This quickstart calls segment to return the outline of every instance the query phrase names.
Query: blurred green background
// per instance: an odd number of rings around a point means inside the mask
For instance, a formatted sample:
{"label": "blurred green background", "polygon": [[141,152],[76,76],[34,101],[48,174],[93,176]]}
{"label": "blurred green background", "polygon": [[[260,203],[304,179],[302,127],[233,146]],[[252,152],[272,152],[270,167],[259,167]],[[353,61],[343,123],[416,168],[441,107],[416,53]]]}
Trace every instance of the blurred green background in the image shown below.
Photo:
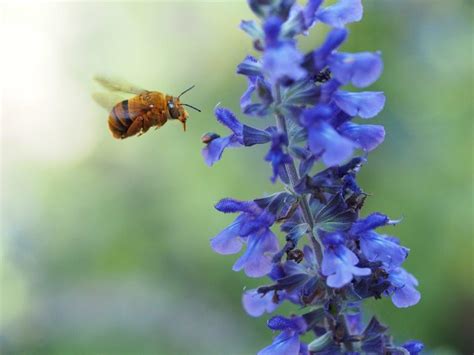
{"label": "blurred green background", "polygon": [[[239,20],[254,18],[244,0],[229,2],[92,3],[2,4],[3,57],[2,62],[2,196],[0,353],[10,354],[251,354],[271,342],[272,334],[265,326],[265,318],[254,319],[246,315],[239,304],[243,289],[266,281],[252,280],[230,270],[236,257],[213,254],[207,241],[228,224],[233,217],[215,212],[212,205],[224,196],[251,199],[280,188],[269,183],[270,167],[262,162],[266,147],[226,151],[223,160],[211,169],[202,162],[200,136],[205,131],[227,132],[213,118],[212,109],[218,102],[239,112],[238,100],[247,83],[235,74],[235,67],[252,48],[249,39],[238,28]],[[388,103],[375,122],[384,124],[388,133],[384,144],[373,153],[360,175],[360,184],[372,195],[363,212],[382,211],[394,218],[405,218],[396,230],[390,229],[412,251],[405,267],[419,279],[422,301],[411,309],[397,309],[386,299],[367,303],[367,317],[375,311],[399,342],[419,338],[436,354],[471,354],[473,316],[472,255],[472,146],[473,89],[472,6],[470,1],[418,0],[366,0],[364,21],[350,26],[351,36],[342,49],[349,51],[382,50],[385,64],[384,75],[371,89],[385,91]],[[98,72],[121,77],[143,87],[176,94],[195,82],[198,88],[187,94],[186,101],[203,109],[201,115],[192,111],[186,134],[174,121],[139,138],[113,140],[106,125],[107,113],[93,102],[90,94],[98,89],[90,78]],[[321,24],[300,42],[304,50],[319,45],[326,30]]]}

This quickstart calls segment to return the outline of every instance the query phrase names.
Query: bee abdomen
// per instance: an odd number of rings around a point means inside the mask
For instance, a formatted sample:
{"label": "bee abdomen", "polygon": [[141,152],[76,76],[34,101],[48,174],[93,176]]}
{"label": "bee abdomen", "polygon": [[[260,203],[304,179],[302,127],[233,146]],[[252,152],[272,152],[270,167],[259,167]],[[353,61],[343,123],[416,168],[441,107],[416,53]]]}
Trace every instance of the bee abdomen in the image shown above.
{"label": "bee abdomen", "polygon": [[128,100],[124,100],[116,105],[114,107],[110,113],[109,120],[109,127],[114,137],[118,138],[122,138],[126,133],[129,127],[133,122],[132,118],[129,111],[129,104]]}

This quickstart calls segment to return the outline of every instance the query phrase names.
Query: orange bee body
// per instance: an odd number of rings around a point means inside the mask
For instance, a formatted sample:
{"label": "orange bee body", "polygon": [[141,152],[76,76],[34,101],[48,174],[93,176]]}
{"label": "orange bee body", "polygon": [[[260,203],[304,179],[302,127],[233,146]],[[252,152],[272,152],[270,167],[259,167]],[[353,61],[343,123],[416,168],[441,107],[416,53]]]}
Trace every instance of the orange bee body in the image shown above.
{"label": "orange bee body", "polygon": [[179,102],[181,96],[195,86],[190,87],[177,97],[165,94],[160,92],[143,90],[126,83],[115,81],[100,76],[95,78],[98,82],[111,91],[118,91],[124,93],[131,93],[136,95],[128,99],[119,101],[117,97],[113,98],[109,95],[105,96],[99,93],[93,95],[94,99],[103,107],[112,107],[109,114],[108,123],[109,128],[113,136],[118,139],[124,139],[136,135],[140,135],[146,132],[155,125],[156,129],[162,126],[169,120],[179,120],[183,125],[184,130],[186,130],[186,121],[189,115],[183,106],[190,107],[200,112],[200,110],[190,105]]}
{"label": "orange bee body", "polygon": [[151,127],[156,126],[157,129],[162,126],[170,119],[177,119],[182,122],[184,129],[186,128],[186,121],[189,115],[180,102],[178,98],[167,95],[160,92],[146,92],[118,103],[114,106],[109,115],[108,123],[110,131],[115,138],[122,139],[147,132]]}

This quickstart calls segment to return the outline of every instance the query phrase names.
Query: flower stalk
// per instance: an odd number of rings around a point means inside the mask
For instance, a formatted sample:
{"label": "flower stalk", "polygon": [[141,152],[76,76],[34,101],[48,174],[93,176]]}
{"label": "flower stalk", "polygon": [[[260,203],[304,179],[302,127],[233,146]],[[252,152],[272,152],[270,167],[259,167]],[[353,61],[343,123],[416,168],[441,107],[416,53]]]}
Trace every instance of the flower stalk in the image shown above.
{"label": "flower stalk", "polygon": [[[304,221],[309,225],[309,228],[307,234],[315,253],[318,265],[321,265],[322,261],[322,250],[321,245],[314,234],[313,229],[315,224],[311,213],[307,198],[305,195],[301,195],[298,200]],[[288,136],[288,132],[285,117],[278,109],[278,107],[281,103],[281,95],[280,86],[278,83],[274,88],[276,110],[275,111],[276,124],[279,131]],[[290,163],[285,164],[285,169],[289,179],[290,189],[294,192],[296,186],[300,179],[295,165],[292,159]]]}
{"label": "flower stalk", "polygon": [[[421,342],[412,340],[399,346],[394,344],[386,327],[373,316],[367,324],[362,319],[362,304],[365,299],[389,297],[397,308],[414,306],[421,298],[417,289],[418,281],[401,266],[410,252],[395,237],[379,233],[376,228],[400,223],[379,212],[360,217],[367,195],[357,183],[357,173],[367,162],[368,153],[384,141],[385,131],[382,126],[364,123],[383,110],[385,99],[383,92],[360,91],[374,83],[382,73],[383,63],[379,52],[346,53],[338,49],[348,36],[347,25],[362,20],[362,0],[341,0],[330,6],[323,6],[323,0],[309,0],[305,6],[300,6],[293,0],[248,0],[250,7],[260,21],[243,21],[240,28],[249,34],[260,57],[247,56],[237,68],[237,72],[247,77],[248,87],[239,100],[243,114],[252,118],[266,119],[273,115],[276,123],[262,130],[243,123],[229,110],[219,106],[215,111],[216,119],[230,130],[230,134],[222,137],[212,131],[203,135],[203,157],[209,166],[219,161],[226,149],[264,144],[270,145],[264,159],[271,167],[273,184],[279,181],[285,186],[281,192],[247,201],[225,198],[218,202],[214,208],[224,213],[238,213],[236,219],[211,240],[211,247],[219,254],[236,254],[244,250],[234,264],[233,271],[243,271],[251,278],[266,277],[268,281],[259,288],[244,291],[242,302],[246,312],[255,318],[275,311],[284,301],[295,305],[295,313],[289,317],[274,315],[266,322],[269,329],[279,332],[271,344],[260,351],[259,355],[293,355],[363,353],[417,354],[424,348]],[[306,35],[312,26],[331,26],[326,38],[316,49],[302,54],[297,47],[298,36]],[[286,241],[281,246],[274,231],[278,225]],[[314,340],[307,344],[300,337],[307,333],[314,334]],[[319,171],[315,169],[315,162],[321,162],[326,167]],[[348,91],[349,86],[359,91]]]}

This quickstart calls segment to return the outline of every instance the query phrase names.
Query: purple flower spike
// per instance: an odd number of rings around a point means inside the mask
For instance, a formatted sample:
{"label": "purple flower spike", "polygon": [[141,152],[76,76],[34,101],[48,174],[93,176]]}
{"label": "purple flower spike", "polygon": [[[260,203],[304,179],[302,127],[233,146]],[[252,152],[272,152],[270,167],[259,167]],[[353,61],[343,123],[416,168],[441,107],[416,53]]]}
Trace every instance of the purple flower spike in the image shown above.
{"label": "purple flower spike", "polygon": [[[356,179],[361,168],[370,162],[368,154],[384,141],[385,129],[382,125],[354,123],[354,119],[371,119],[383,111],[386,98],[382,91],[364,91],[350,92],[346,87],[366,88],[379,78],[384,68],[380,52],[345,53],[338,50],[349,37],[347,25],[362,19],[362,0],[332,0],[323,5],[324,0],[305,0],[306,5],[294,0],[247,0],[257,19],[242,21],[240,26],[250,37],[257,56],[248,56],[237,66],[237,73],[246,76],[247,87],[240,99],[240,109],[247,118],[259,119],[262,126],[271,117],[275,122],[265,128],[254,128],[240,122],[231,111],[219,107],[215,112],[218,122],[231,131],[226,137],[210,131],[200,138],[206,146],[202,152],[207,164],[211,165],[220,159],[225,149],[271,143],[263,159],[272,166],[272,183],[280,182],[283,186],[279,192],[248,201],[226,198],[216,203],[216,210],[225,213],[239,213],[238,217],[211,240],[211,249],[220,254],[240,254],[232,267],[234,271],[242,270],[251,278],[266,276],[266,280],[259,287],[243,292],[242,306],[252,318],[272,312],[283,303],[295,305],[298,309],[291,316],[275,315],[267,321],[268,328],[277,334],[270,345],[260,351],[258,355],[363,354],[409,353],[416,355],[424,348],[421,342],[394,343],[386,327],[373,316],[367,324],[362,313],[364,299],[390,297],[396,307],[409,307],[420,301],[416,278],[402,268],[409,252],[397,238],[376,232],[377,228],[400,223],[377,211],[360,219],[366,199],[371,198]],[[299,51],[298,39],[300,35],[306,35],[315,24],[330,26],[328,33],[320,46],[303,53]],[[308,344],[300,340],[302,336],[309,339]],[[277,228],[281,233],[277,239]],[[279,247],[278,238],[283,242]]]}

